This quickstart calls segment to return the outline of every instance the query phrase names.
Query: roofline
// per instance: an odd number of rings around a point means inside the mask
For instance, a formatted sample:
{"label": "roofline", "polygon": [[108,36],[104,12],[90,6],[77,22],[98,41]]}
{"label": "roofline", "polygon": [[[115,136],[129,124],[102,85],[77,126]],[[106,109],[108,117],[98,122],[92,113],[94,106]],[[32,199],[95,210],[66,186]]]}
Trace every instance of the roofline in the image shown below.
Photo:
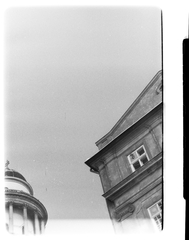
{"label": "roofline", "polygon": [[94,143],[98,146],[99,143],[110,135],[117,127],[127,114],[131,111],[138,101],[139,101],[146,91],[155,81],[160,75],[162,75],[163,70],[159,70],[156,74],[148,84],[139,95],[136,99],[130,106],[126,111],[116,123],[110,131],[105,135],[97,141]]}
{"label": "roofline", "polygon": [[152,109],[145,115],[143,116],[128,128],[124,131],[121,133],[115,138],[100,150],[94,155],[86,161],[85,160],[85,164],[89,166],[90,168],[96,172],[98,172],[98,170],[93,167],[92,164],[97,158],[108,150],[108,148],[109,148],[121,139],[123,136],[134,128],[141,123],[144,118],[148,118],[147,117],[158,109],[162,107],[163,103],[161,102]]}

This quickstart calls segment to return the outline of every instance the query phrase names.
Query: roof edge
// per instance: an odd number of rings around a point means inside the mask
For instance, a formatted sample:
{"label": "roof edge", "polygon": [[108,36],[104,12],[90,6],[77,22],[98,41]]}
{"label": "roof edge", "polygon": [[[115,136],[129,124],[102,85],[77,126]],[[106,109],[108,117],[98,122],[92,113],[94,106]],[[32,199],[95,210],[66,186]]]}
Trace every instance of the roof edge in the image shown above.
{"label": "roof edge", "polygon": [[126,111],[116,123],[111,129],[110,131],[97,141],[95,143],[97,147],[98,145],[98,144],[110,135],[117,127],[120,123],[125,117],[134,107],[136,104],[141,98],[144,94],[150,87],[161,74],[162,76],[163,71],[161,70],[159,70],[156,74],[151,80],[148,84],[138,96],[135,100]]}

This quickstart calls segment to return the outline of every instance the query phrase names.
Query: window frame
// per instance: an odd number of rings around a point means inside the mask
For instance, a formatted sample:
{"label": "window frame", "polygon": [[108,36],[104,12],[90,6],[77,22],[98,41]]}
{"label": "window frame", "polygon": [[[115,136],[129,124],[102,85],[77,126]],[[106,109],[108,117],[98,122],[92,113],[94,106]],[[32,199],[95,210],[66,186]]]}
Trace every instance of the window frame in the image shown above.
{"label": "window frame", "polygon": [[[159,230],[162,230],[163,225],[162,224],[163,215],[162,214],[162,208],[160,208],[158,204],[160,201],[162,206],[162,199],[161,199],[159,200],[150,206],[149,206],[147,210],[148,210],[148,213],[150,217],[153,221],[156,226]],[[150,209],[151,208],[156,205],[158,209],[158,212],[154,214],[151,214]],[[161,216],[160,220],[161,218],[161,222],[159,219],[155,220],[155,216],[156,218],[159,214]]]}
{"label": "window frame", "polygon": [[[139,168],[136,169],[135,168],[133,164],[137,162],[138,161],[140,165],[139,169],[141,167],[146,164],[142,162],[141,159],[143,156],[146,156],[148,162],[150,159],[147,152],[145,147],[143,143],[142,145],[141,145],[133,151],[127,155],[127,158],[131,167],[133,173],[134,172]],[[141,148],[143,148],[144,152],[142,155],[139,155],[137,151]],[[133,154],[137,156],[133,161],[131,160],[130,155]]]}

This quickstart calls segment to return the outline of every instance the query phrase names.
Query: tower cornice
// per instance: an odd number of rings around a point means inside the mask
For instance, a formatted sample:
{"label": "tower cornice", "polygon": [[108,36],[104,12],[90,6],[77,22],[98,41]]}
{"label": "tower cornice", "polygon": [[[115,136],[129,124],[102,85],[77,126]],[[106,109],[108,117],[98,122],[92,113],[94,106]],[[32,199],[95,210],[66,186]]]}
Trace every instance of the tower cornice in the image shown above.
{"label": "tower cornice", "polygon": [[26,205],[28,209],[29,208],[34,211],[37,211],[39,215],[45,222],[46,225],[46,223],[48,218],[48,214],[46,209],[42,203],[37,199],[29,194],[22,191],[14,190],[10,189],[6,189],[5,192],[5,203],[7,204],[11,202],[14,202],[14,204],[19,205]]}

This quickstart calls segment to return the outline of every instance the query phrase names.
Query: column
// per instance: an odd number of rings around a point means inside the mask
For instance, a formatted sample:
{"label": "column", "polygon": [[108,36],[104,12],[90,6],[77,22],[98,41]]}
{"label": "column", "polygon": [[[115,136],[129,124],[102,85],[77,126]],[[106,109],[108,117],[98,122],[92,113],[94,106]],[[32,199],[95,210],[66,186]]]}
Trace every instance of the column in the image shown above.
{"label": "column", "polygon": [[24,227],[24,234],[27,234],[28,230],[28,225],[27,227],[28,222],[27,215],[27,209],[26,205],[24,205],[23,209],[23,213]]}
{"label": "column", "polygon": [[12,233],[13,233],[13,204],[11,201],[9,204],[9,232]]}
{"label": "column", "polygon": [[44,220],[41,219],[41,233],[43,233],[45,228],[45,225]]}
{"label": "column", "polygon": [[34,214],[34,222],[35,230],[35,234],[39,234],[39,224],[38,215],[36,211]]}

